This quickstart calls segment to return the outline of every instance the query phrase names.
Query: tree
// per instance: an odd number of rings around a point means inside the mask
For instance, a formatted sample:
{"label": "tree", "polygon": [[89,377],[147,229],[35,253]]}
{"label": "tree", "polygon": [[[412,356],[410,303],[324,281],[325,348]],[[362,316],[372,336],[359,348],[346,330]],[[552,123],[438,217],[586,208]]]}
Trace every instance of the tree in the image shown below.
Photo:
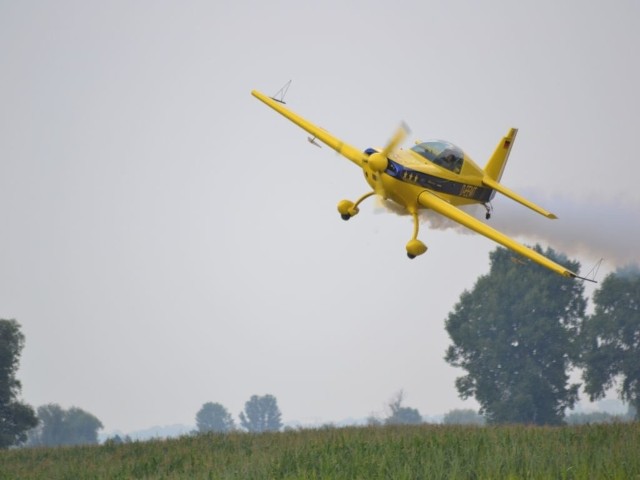
{"label": "tree", "polygon": [[24,346],[25,338],[21,332],[19,324],[14,320],[8,320],[0,319],[0,449],[26,442],[28,431],[37,425],[37,419],[32,407],[17,400],[21,390],[21,382],[15,378],[19,363],[19,359]]}
{"label": "tree", "polygon": [[278,407],[276,398],[272,395],[268,394],[263,396],[253,395],[245,404],[244,411],[240,413],[239,417],[243,428],[250,432],[255,433],[270,431],[278,431],[282,427],[281,418],[281,413]]}
{"label": "tree", "polygon": [[[446,321],[446,328],[453,343],[447,350],[445,358],[448,363],[466,370],[467,374],[456,379],[456,386],[461,398],[475,397],[481,406],[480,413],[491,423],[561,424],[565,409],[572,407],[577,399],[579,384],[568,384],[568,369],[578,350],[576,338],[586,308],[583,283],[550,272],[536,264],[522,260],[509,250],[499,247],[490,254],[491,265],[489,274],[480,277],[471,292],[465,290]],[[579,265],[549,249],[544,254],[576,272]],[[540,246],[534,249],[541,253]]]}
{"label": "tree", "polygon": [[455,409],[450,411],[445,415],[443,419],[443,423],[447,425],[485,425],[485,418],[472,409]]}
{"label": "tree", "polygon": [[225,407],[218,403],[207,402],[203,405],[196,415],[196,423],[199,433],[212,432],[225,433],[231,431],[235,428],[234,422],[232,417]]}
{"label": "tree", "polygon": [[404,399],[404,393],[401,389],[392,400],[388,404],[391,413],[385,420],[385,424],[390,425],[413,424],[419,424],[423,422],[422,417],[417,409],[409,407],[403,407],[402,403]]}
{"label": "tree", "polygon": [[603,397],[619,378],[619,397],[630,404],[636,411],[635,419],[640,419],[638,415],[640,404],[640,270],[636,267],[629,267],[608,275],[594,294],[594,312],[585,322],[582,334],[582,349],[581,364],[584,368],[583,375],[585,382],[585,390],[592,401]]}
{"label": "tree", "polygon": [[102,423],[93,415],[75,406],[66,411],[56,403],[38,407],[37,414],[41,424],[29,434],[29,444],[33,446],[48,446],[98,444],[98,430],[103,428]]}

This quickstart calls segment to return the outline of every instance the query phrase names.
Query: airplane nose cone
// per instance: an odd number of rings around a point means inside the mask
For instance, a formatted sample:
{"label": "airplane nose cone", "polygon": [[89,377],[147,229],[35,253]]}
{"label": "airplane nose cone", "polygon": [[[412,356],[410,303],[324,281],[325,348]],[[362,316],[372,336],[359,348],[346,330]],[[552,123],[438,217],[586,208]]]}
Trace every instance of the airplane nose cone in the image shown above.
{"label": "airplane nose cone", "polygon": [[388,164],[388,160],[384,154],[380,153],[373,153],[369,158],[368,162],[371,169],[376,172],[382,172],[387,169]]}

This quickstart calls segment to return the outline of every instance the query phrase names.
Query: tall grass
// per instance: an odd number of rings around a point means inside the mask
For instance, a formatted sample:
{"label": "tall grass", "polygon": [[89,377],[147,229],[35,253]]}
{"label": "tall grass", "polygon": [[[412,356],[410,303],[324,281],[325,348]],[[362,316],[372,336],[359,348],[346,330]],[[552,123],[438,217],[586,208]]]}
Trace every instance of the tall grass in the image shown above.
{"label": "tall grass", "polygon": [[0,452],[0,479],[247,479],[378,479],[460,478],[465,479],[640,479],[640,423],[620,424],[567,427],[480,427],[434,426],[361,427],[289,431],[284,433],[205,435],[169,440],[86,447],[19,449]]}

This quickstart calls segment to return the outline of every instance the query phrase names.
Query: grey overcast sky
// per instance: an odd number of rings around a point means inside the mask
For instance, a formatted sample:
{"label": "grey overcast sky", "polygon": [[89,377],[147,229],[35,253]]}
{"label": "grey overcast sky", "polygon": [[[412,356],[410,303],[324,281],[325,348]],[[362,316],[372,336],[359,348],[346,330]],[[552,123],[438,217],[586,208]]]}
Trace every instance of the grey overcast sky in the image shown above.
{"label": "grey overcast sky", "polygon": [[640,82],[640,4],[636,1],[287,1],[4,1],[0,1],[0,318],[18,319],[27,338],[19,372],[25,401],[36,406],[51,402],[84,408],[102,419],[107,432],[178,423],[191,424],[203,402],[222,402],[235,417],[252,394],[275,394],[286,421],[326,422],[381,413],[390,396],[404,388],[406,403],[428,416],[478,405],[458,398],[453,381],[461,373],[442,360],[449,341],[443,322],[462,292],[488,271],[488,254],[496,245],[481,236],[440,228],[438,220],[424,221],[420,237],[431,247],[425,256],[409,262],[403,247],[411,235],[411,218],[390,213],[374,199],[364,203],[359,216],[346,224],[335,211],[338,200],[357,197],[368,189],[356,167],[327,148],[318,149],[306,142],[306,134],[249,95],[254,87],[273,95],[288,79],[294,79],[286,100],[292,109],[360,148],[383,145],[402,119],[412,127],[412,139],[444,138],[459,145],[481,165],[510,126],[521,128],[502,182],[558,214],[559,220],[549,221],[503,198],[496,198],[493,223],[524,241],[556,247],[589,266],[603,256],[605,272],[638,259]]}

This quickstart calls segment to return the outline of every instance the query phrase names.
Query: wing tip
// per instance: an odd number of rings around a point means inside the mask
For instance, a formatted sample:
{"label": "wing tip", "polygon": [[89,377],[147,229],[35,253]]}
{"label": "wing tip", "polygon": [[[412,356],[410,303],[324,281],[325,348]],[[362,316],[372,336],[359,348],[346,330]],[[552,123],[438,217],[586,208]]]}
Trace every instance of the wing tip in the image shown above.
{"label": "wing tip", "polygon": [[575,273],[568,270],[565,270],[564,275],[565,276],[573,279],[585,281],[593,283],[599,283],[594,279],[593,279],[581,276]]}

